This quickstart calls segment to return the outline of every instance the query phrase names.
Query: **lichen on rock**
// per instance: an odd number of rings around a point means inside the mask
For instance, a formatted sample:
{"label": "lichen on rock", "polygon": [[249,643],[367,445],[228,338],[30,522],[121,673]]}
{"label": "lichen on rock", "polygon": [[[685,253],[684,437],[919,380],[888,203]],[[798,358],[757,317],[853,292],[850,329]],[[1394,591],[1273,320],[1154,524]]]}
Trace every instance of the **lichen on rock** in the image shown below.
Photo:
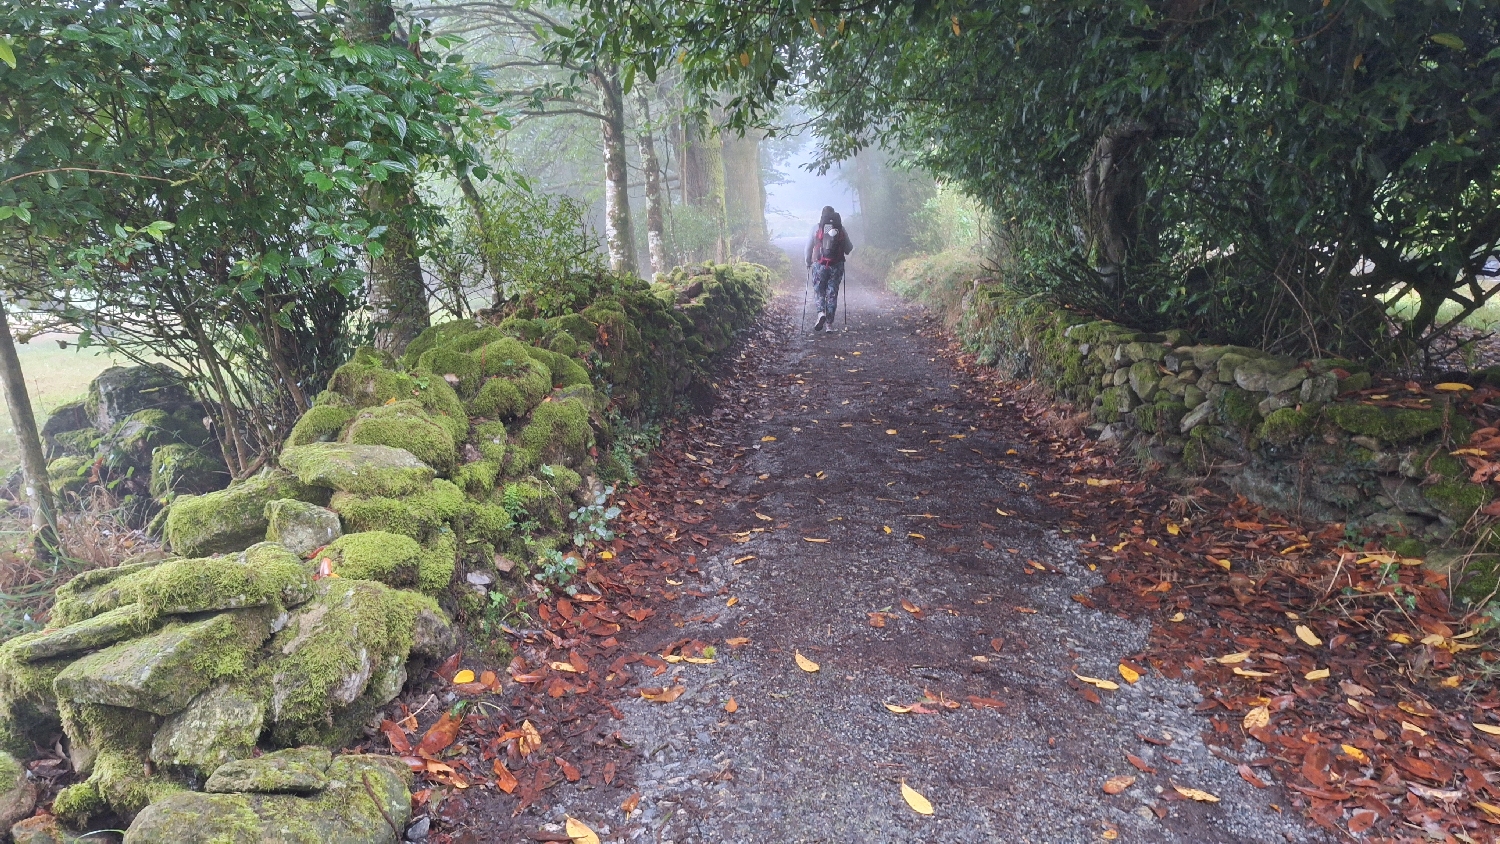
{"label": "lichen on rock", "polygon": [[296,475],[305,485],[364,495],[383,496],[404,496],[426,489],[437,475],[435,469],[407,449],[384,444],[313,443],[285,449],[280,458],[281,465]]}
{"label": "lichen on rock", "polygon": [[[419,402],[402,401],[359,411],[344,435],[347,442],[358,445],[384,446],[407,451],[445,477],[452,472],[457,460],[457,448],[454,437],[449,428],[429,415]],[[287,456],[283,454],[284,465]]]}
{"label": "lichen on rock", "polygon": [[173,552],[184,556],[193,557],[239,550],[263,538],[268,525],[264,512],[267,504],[275,499],[296,499],[318,504],[327,504],[329,493],[327,489],[306,485],[288,472],[272,470],[232,485],[225,489],[203,495],[182,495],[173,502],[165,520],[164,535]]}

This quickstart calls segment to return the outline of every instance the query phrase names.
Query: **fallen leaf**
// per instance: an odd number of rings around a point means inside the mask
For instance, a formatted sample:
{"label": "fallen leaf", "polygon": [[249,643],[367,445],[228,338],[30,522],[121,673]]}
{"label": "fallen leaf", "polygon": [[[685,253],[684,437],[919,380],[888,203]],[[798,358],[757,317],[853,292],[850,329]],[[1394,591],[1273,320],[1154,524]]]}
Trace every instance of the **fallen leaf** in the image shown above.
{"label": "fallen leaf", "polygon": [[905,801],[914,811],[924,815],[932,815],[934,811],[932,804],[921,794],[909,786],[902,779],[901,784],[901,792]]}
{"label": "fallen leaf", "polygon": [[1242,764],[1238,766],[1237,771],[1241,778],[1256,788],[1268,788],[1270,784],[1263,780],[1247,765]]}
{"label": "fallen leaf", "polygon": [[1313,681],[1327,679],[1330,675],[1330,670],[1326,668],[1322,668],[1307,672],[1304,676],[1306,680]]}
{"label": "fallen leaf", "polygon": [[805,672],[810,673],[814,673],[820,670],[819,664],[803,656],[798,651],[794,651],[794,659],[798,667]]}
{"label": "fallen leaf", "polygon": [[739,565],[751,560],[756,559],[756,555],[745,555],[732,561],[732,565]]}
{"label": "fallen leaf", "polygon": [[869,621],[869,626],[876,628],[883,628],[885,625],[885,613],[876,611],[868,613]]}
{"label": "fallen leaf", "polygon": [[518,743],[518,750],[524,756],[539,749],[542,745],[542,739],[540,733],[530,721],[526,720],[522,724],[520,737]]}
{"label": "fallen leaf", "polygon": [[916,707],[912,705],[901,705],[888,703],[884,703],[885,708],[893,713],[902,714],[911,713]]}
{"label": "fallen leaf", "polygon": [[462,722],[460,718],[454,717],[451,713],[445,712],[425,733],[417,748],[417,754],[427,756],[434,756],[452,744],[456,738]]}
{"label": "fallen leaf", "polygon": [[1356,835],[1364,834],[1375,824],[1379,816],[1373,809],[1356,809],[1351,814],[1348,825],[1349,832]]}
{"label": "fallen leaf", "polygon": [[1168,621],[1174,623],[1179,623],[1185,621],[1185,613],[1179,611],[1169,618]]}
{"label": "fallen leaf", "polygon": [[667,688],[648,688],[640,690],[641,697],[652,702],[669,703],[679,698],[685,690],[685,685],[675,685]]}
{"label": "fallen leaf", "polygon": [[476,678],[475,673],[471,670],[465,669],[457,672],[452,679],[452,684],[465,684],[474,682]]}
{"label": "fallen leaf", "polygon": [[1493,817],[1500,817],[1500,806],[1480,801],[1473,801],[1473,805]]}
{"label": "fallen leaf", "polygon": [[885,429],[885,433],[889,435],[897,435],[898,431],[895,429]]}
{"label": "fallen leaf", "polygon": [[773,521],[773,517],[768,516],[757,511],[753,511],[753,513],[759,520],[766,521]]}
{"label": "fallen leaf", "polygon": [[1251,656],[1252,652],[1246,651],[1226,655],[1218,657],[1213,660],[1222,665],[1231,665],[1243,662]]}
{"label": "fallen leaf", "polygon": [[554,661],[549,663],[549,665],[552,669],[568,673],[578,673],[578,669],[569,662]]}
{"label": "fallen leaf", "polygon": [[727,701],[724,706],[725,711],[732,714],[738,711],[739,706],[735,698],[731,697]]}
{"label": "fallen leaf", "polygon": [[746,637],[733,637],[725,640],[725,643],[731,647],[739,647],[750,644],[751,640]]}
{"label": "fallen leaf", "polygon": [[1080,675],[1074,672],[1074,676],[1079,680],[1083,682],[1105,690],[1117,690],[1120,688],[1118,684],[1112,681]]}
{"label": "fallen leaf", "polygon": [[1470,385],[1457,382],[1445,382],[1434,385],[1435,390],[1446,392],[1451,392],[1472,391],[1474,388]]}
{"label": "fallen leaf", "polygon": [[1156,769],[1140,757],[1126,752],[1127,761],[1139,770],[1145,773],[1152,774],[1156,773]]}
{"label": "fallen leaf", "polygon": [[1475,723],[1473,725],[1475,729],[1487,734],[1500,736],[1500,728],[1494,725]]}
{"label": "fallen leaf", "polygon": [[513,793],[519,783],[515,776],[507,769],[502,760],[497,758],[493,763],[493,771],[496,777],[496,787],[508,794]]}
{"label": "fallen leaf", "polygon": [[913,538],[921,540],[925,540],[927,538],[922,534],[914,532],[909,532],[908,535],[909,538]]}
{"label": "fallen leaf", "polygon": [[903,609],[909,613],[916,615],[922,611],[914,604],[906,599],[902,599],[900,603]]}
{"label": "fallen leaf", "polygon": [[1361,763],[1368,763],[1369,759],[1367,755],[1363,750],[1348,744],[1342,744],[1341,749],[1345,755]]}
{"label": "fallen leaf", "polygon": [[639,804],[642,795],[638,792],[633,794],[628,798],[624,802],[621,806],[622,810],[627,817],[635,811]]}
{"label": "fallen leaf", "polygon": [[1129,684],[1134,684],[1139,680],[1141,675],[1136,671],[1123,663],[1118,666],[1118,670],[1122,678]]}
{"label": "fallen leaf", "polygon": [[393,751],[401,755],[409,755],[413,750],[403,730],[393,721],[386,719],[381,723],[381,730],[385,735]]}
{"label": "fallen leaf", "polygon": [[764,436],[761,438],[761,442],[774,442],[777,438],[774,436]]}
{"label": "fallen leaf", "polygon": [[726,607],[732,607],[736,605],[740,600],[736,597],[730,597],[726,603]]}
{"label": "fallen leaf", "polygon": [[812,543],[827,543],[831,540],[824,538],[812,538],[804,537],[804,541]]}
{"label": "fallen leaf", "polygon": [[1113,795],[1121,793],[1127,789],[1137,781],[1136,776],[1123,775],[1112,777],[1105,781],[1102,788],[1105,793]]}
{"label": "fallen leaf", "polygon": [[1183,796],[1199,802],[1219,802],[1220,798],[1208,792],[1192,788],[1186,788],[1174,784],[1173,786],[1176,791]]}
{"label": "fallen leaf", "polygon": [[1249,710],[1242,720],[1242,727],[1247,731],[1264,727],[1269,724],[1270,716],[1269,710],[1267,706],[1258,706]]}
{"label": "fallen leaf", "polygon": [[585,824],[572,817],[566,817],[565,831],[572,841],[578,844],[600,844],[600,840],[597,834]]}
{"label": "fallen leaf", "polygon": [[1323,642],[1307,625],[1296,625],[1295,629],[1296,637],[1306,644],[1314,647],[1321,646]]}

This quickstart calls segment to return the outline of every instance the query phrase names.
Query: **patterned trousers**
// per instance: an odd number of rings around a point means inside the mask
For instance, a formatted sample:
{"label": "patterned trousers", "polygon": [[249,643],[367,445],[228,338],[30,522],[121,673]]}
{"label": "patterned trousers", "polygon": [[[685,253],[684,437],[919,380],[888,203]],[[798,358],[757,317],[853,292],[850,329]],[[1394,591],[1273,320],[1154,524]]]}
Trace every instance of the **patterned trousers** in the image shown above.
{"label": "patterned trousers", "polygon": [[831,323],[837,308],[839,290],[844,279],[845,267],[843,263],[815,264],[814,295],[818,310],[827,316],[829,323]]}

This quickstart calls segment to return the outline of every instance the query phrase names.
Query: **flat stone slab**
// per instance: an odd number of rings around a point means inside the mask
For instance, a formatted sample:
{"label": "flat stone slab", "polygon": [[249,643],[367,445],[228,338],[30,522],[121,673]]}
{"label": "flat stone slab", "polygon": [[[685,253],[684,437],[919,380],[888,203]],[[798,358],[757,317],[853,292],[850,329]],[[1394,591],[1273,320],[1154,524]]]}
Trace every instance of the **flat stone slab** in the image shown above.
{"label": "flat stone slab", "polygon": [[134,709],[166,716],[182,710],[221,675],[246,670],[251,652],[270,636],[270,614],[263,610],[230,611],[201,621],[172,624],[148,636],[115,645],[82,658],[65,667],[52,684],[59,699]]}
{"label": "flat stone slab", "polygon": [[210,777],[204,787],[205,791],[212,793],[249,792],[267,794],[287,793],[308,794],[323,790],[328,783],[327,771],[332,759],[331,751],[322,747],[307,747],[282,750],[259,757],[232,761],[218,768]]}
{"label": "flat stone slab", "polygon": [[436,476],[436,471],[407,450],[390,446],[343,443],[312,443],[285,449],[280,456],[281,467],[293,472],[303,484],[364,495],[391,497],[408,495],[425,489]]}
{"label": "flat stone slab", "polygon": [[167,718],[153,736],[150,758],[158,764],[195,770],[205,775],[229,762],[250,757],[263,728],[265,717],[265,704],[240,684],[226,684],[208,690],[198,696],[183,710]]}
{"label": "flat stone slab", "polygon": [[27,663],[97,649],[139,634],[149,629],[150,624],[146,615],[138,605],[131,603],[71,625],[50,631],[44,631],[40,637],[22,642],[11,649],[16,658]]}

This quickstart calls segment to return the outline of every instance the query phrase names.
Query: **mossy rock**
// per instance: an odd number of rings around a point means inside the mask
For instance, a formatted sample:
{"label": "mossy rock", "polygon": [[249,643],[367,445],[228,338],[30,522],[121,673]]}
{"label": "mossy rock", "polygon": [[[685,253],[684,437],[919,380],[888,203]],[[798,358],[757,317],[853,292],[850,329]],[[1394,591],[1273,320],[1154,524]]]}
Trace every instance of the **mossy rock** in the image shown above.
{"label": "mossy rock", "polygon": [[258,844],[269,840],[289,844],[397,844],[411,816],[410,774],[398,758],[379,755],[346,755],[333,758],[326,771],[327,787],[313,795],[179,792],[151,805],[137,817],[125,835],[125,844],[183,844],[187,842],[214,842],[218,844]]}
{"label": "mossy rock", "polygon": [[336,370],[330,380],[328,389],[341,395],[355,407],[360,408],[383,405],[390,401],[398,401],[415,398],[419,392],[416,382],[409,376],[394,369],[394,362],[388,355],[369,349],[359,349],[353,359]]}
{"label": "mossy rock", "polygon": [[472,320],[456,320],[432,325],[425,329],[409,343],[403,353],[402,361],[407,368],[415,367],[422,355],[441,346],[449,346],[462,339],[482,330],[479,324]]}
{"label": "mossy rock", "polygon": [[173,501],[165,521],[164,536],[175,554],[192,557],[238,550],[263,539],[268,525],[264,513],[267,503],[277,499],[296,499],[322,505],[328,501],[329,490],[304,484],[288,472],[272,470],[232,485],[225,489],[202,495],[181,495]]}
{"label": "mossy rock", "polygon": [[135,598],[144,616],[153,619],[162,615],[190,614],[253,607],[272,607],[278,610],[302,603],[311,596],[311,577],[307,566],[294,554],[274,543],[260,543],[237,555],[167,561],[141,574],[134,582]]}
{"label": "mossy rock", "polygon": [[51,461],[47,467],[48,480],[56,494],[78,494],[86,488],[90,481],[90,470],[95,461],[92,457],[82,456],[62,456]]}
{"label": "mossy rock", "polygon": [[31,663],[93,650],[148,632],[155,626],[155,620],[137,604],[130,603],[70,625],[40,631],[33,635],[12,640],[3,646],[7,654],[6,658]]}
{"label": "mossy rock", "polygon": [[1137,428],[1148,433],[1158,433],[1175,434],[1182,419],[1187,414],[1187,408],[1179,401],[1165,401],[1141,406],[1132,414]]}
{"label": "mossy rock", "polygon": [[77,575],[58,588],[49,620],[53,626],[67,626],[134,602],[137,598],[137,586],[149,570],[173,557],[152,555],[140,560],[129,560],[115,567],[91,570]]}
{"label": "mossy rock", "polygon": [[[407,451],[432,468],[440,475],[447,476],[455,469],[457,461],[456,441],[449,428],[432,417],[419,403],[404,401],[360,411],[345,433],[346,442],[357,445],[386,446]],[[315,448],[319,446],[306,446],[302,448]]]}
{"label": "mossy rock", "polygon": [[1423,496],[1430,503],[1444,516],[1455,523],[1462,524],[1468,521],[1473,514],[1492,500],[1493,495],[1487,487],[1458,480],[1445,480],[1423,489]]}
{"label": "mossy rock", "polygon": [[541,348],[530,347],[526,350],[531,357],[544,365],[550,373],[551,387],[591,386],[591,380],[587,370],[573,358]]}
{"label": "mossy rock", "polygon": [[304,413],[294,425],[285,443],[285,447],[303,446],[312,443],[337,441],[347,425],[356,415],[356,408],[350,405],[315,405]]}
{"label": "mossy rock", "polygon": [[44,636],[44,632],[39,631],[20,635],[0,645],[0,744],[4,750],[28,758],[35,754],[37,742],[48,743],[60,726],[60,716],[52,686],[57,675],[74,660],[74,655],[32,662],[20,658],[21,651],[28,643]]}
{"label": "mossy rock", "polygon": [[462,465],[453,477],[454,483],[463,488],[469,496],[484,499],[494,489],[501,470],[499,461],[486,459]]}
{"label": "mossy rock", "polygon": [[1215,406],[1219,420],[1225,425],[1233,429],[1247,433],[1255,429],[1261,418],[1258,407],[1258,401],[1254,395],[1235,386],[1225,386],[1217,395]]}
{"label": "mossy rock", "polygon": [[160,724],[160,717],[139,710],[86,703],[63,703],[65,728],[71,741],[70,754],[88,779],[64,789],[55,799],[52,809],[57,816],[75,826],[84,826],[90,819],[108,811],[128,820],[151,802],[183,789],[182,785],[159,775],[148,773],[148,753],[153,734]]}
{"label": "mossy rock", "polygon": [[321,791],[329,785],[327,771],[333,758],[330,750],[323,747],[301,747],[278,751],[255,758],[228,762],[214,771],[205,784],[204,791],[209,793],[310,794]]}
{"label": "mossy rock", "polygon": [[255,650],[269,637],[273,612],[263,609],[228,611],[200,621],[173,623],[150,635],[99,650],[68,665],[53,681],[58,699],[166,715],[183,710],[195,696],[215,682],[240,676],[251,666]]}
{"label": "mossy rock", "polygon": [[1387,408],[1355,403],[1333,403],[1323,409],[1323,416],[1337,427],[1353,435],[1369,436],[1385,442],[1398,443],[1419,439],[1442,428],[1444,419],[1442,411],[1398,408]]}
{"label": "mossy rock", "polygon": [[1286,407],[1274,411],[1264,419],[1256,433],[1259,439],[1272,445],[1283,447],[1291,446],[1304,440],[1313,432],[1316,415],[1305,410],[1291,407]]}
{"label": "mossy rock", "polygon": [[534,410],[528,423],[518,435],[518,447],[513,454],[507,470],[515,474],[528,471],[544,463],[558,463],[569,466],[579,466],[586,462],[588,449],[592,444],[592,430],[589,423],[591,406],[577,397],[545,402]]}
{"label": "mossy rock", "polygon": [[408,536],[381,531],[344,534],[325,549],[324,555],[332,560],[334,572],[343,578],[378,581],[388,586],[401,587],[414,587],[418,581],[418,571],[424,551],[419,543]]}
{"label": "mossy rock", "polygon": [[577,472],[563,465],[544,464],[538,472],[541,476],[557,495],[564,497],[571,495],[582,487],[582,476]]}
{"label": "mossy rock", "polygon": [[470,502],[465,537],[471,536],[496,546],[502,545],[512,535],[513,520],[509,512],[499,504],[486,502]]}
{"label": "mossy rock", "polygon": [[330,508],[340,514],[347,532],[386,531],[411,537],[420,541],[463,513],[466,505],[466,499],[462,490],[450,481],[439,479],[434,481],[430,489],[408,496],[396,498],[357,495],[349,493],[337,493],[330,503]]}
{"label": "mossy rock", "polygon": [[461,399],[472,398],[483,376],[479,361],[469,354],[447,347],[439,347],[424,352],[418,360],[417,366],[438,375],[453,387]]}
{"label": "mossy rock", "polygon": [[166,718],[153,735],[149,757],[156,764],[186,773],[200,780],[225,763],[252,756],[264,725],[266,710],[262,697],[243,683],[221,683],[198,695],[181,711]]}
{"label": "mossy rock", "polygon": [[416,400],[429,413],[432,420],[446,428],[455,442],[462,441],[468,433],[469,419],[464,403],[459,398],[455,389],[444,379],[427,370],[418,369],[411,372],[418,385],[418,393]]}
{"label": "mossy rock", "polygon": [[164,504],[183,494],[204,494],[225,488],[232,479],[223,461],[201,448],[183,443],[175,443],[155,448],[151,458],[150,493],[155,500]]}
{"label": "mossy rock", "polygon": [[552,389],[551,373],[544,364],[527,356],[519,360],[510,373],[492,375],[482,384],[470,405],[470,409],[475,416],[499,419],[517,418],[528,412],[545,398]]}
{"label": "mossy rock", "polygon": [[[266,659],[256,671],[257,686],[268,689],[268,712],[274,741],[287,746],[312,744],[339,745],[358,731],[369,707],[384,705],[400,691],[400,682],[391,682],[396,675],[404,679],[404,665],[413,645],[419,614],[442,616],[432,599],[371,581],[327,578],[318,581],[316,597],[293,613],[288,623],[271,641]],[[362,706],[355,706],[371,690],[378,692]]]}
{"label": "mossy rock", "polygon": [[297,557],[304,557],[338,538],[342,532],[342,525],[338,514],[326,508],[304,502],[287,499],[280,499],[268,503],[265,513],[268,521],[267,541],[282,546]]}
{"label": "mossy rock", "polygon": [[435,469],[407,449],[386,444],[346,443],[313,443],[285,449],[280,458],[282,467],[294,473],[300,481],[308,486],[364,495],[389,496],[409,495],[429,488],[437,473]]}

